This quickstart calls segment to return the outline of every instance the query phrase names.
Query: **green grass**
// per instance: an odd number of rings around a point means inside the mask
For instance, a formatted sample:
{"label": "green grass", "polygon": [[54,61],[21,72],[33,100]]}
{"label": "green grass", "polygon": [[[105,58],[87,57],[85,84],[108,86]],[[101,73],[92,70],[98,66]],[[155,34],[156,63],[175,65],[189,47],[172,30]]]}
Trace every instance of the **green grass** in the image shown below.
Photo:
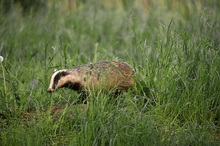
{"label": "green grass", "polygon": [[[152,5],[148,11],[139,10],[136,5],[121,9],[99,5],[91,2],[80,4],[74,11],[67,13],[62,13],[56,8],[50,8],[47,12],[23,15],[15,11],[0,15],[0,55],[4,57],[0,71],[0,145],[121,145],[220,145],[220,139],[220,39],[220,20],[219,3],[206,3],[202,1],[202,10],[193,9],[194,4],[187,8],[194,12],[189,14],[183,11],[186,5],[179,5],[180,10],[176,9],[169,9],[161,5]],[[87,106],[80,103],[74,104],[81,95],[67,89],[61,89],[52,94],[47,93],[50,77],[54,69],[70,68],[77,65],[104,60],[113,60],[118,58],[125,60],[136,69],[136,85],[134,91],[122,94],[116,99],[112,97],[111,93],[90,93]],[[57,105],[57,112],[52,114]],[[3,83],[5,77],[6,84]]]}

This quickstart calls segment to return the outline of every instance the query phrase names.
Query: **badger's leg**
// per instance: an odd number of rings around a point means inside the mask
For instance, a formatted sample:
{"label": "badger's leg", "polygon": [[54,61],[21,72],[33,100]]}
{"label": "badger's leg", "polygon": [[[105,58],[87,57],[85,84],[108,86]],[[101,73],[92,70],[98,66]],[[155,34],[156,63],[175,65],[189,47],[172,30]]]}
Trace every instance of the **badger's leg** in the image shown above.
{"label": "badger's leg", "polygon": [[87,95],[86,91],[82,91],[81,93],[81,97],[80,97],[82,102],[84,103],[82,104],[87,104],[87,99],[86,101]]}
{"label": "badger's leg", "polygon": [[76,103],[80,103],[87,104],[86,97],[87,99],[87,95],[86,91],[78,91],[79,95],[77,98],[77,99]]}

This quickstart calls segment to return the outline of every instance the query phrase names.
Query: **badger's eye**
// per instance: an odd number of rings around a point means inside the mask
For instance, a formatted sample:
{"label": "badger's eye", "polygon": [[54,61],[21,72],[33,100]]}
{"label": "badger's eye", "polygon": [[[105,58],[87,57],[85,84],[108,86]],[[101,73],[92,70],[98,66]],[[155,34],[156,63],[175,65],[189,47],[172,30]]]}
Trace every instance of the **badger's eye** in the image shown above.
{"label": "badger's eye", "polygon": [[55,76],[53,82],[53,89],[55,89],[56,85],[57,85],[59,80],[62,76],[62,75],[59,71]]}

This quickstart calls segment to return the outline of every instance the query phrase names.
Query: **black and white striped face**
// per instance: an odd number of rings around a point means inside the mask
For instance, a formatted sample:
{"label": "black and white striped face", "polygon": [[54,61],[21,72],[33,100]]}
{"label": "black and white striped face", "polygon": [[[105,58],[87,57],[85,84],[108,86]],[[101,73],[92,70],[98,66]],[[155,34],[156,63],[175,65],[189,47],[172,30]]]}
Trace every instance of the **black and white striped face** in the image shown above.
{"label": "black and white striped face", "polygon": [[49,87],[47,91],[51,93],[52,92],[56,89],[57,89],[57,85],[60,79],[64,76],[65,76],[66,72],[66,70],[58,70],[60,71],[55,71],[52,76],[51,78]]}

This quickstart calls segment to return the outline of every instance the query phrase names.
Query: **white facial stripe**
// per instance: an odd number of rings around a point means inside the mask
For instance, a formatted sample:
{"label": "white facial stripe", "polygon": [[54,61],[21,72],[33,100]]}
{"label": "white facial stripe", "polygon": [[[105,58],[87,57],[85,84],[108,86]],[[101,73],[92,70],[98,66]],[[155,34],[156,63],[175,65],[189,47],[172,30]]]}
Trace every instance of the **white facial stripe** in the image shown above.
{"label": "white facial stripe", "polygon": [[58,73],[68,70],[66,69],[62,69],[64,70],[59,70],[54,72],[51,78],[49,88],[47,89],[55,90],[53,89],[54,79]]}
{"label": "white facial stripe", "polygon": [[60,71],[55,71],[57,72],[54,72],[51,78],[50,82],[49,89],[53,89],[54,79],[54,78],[59,72]]}

